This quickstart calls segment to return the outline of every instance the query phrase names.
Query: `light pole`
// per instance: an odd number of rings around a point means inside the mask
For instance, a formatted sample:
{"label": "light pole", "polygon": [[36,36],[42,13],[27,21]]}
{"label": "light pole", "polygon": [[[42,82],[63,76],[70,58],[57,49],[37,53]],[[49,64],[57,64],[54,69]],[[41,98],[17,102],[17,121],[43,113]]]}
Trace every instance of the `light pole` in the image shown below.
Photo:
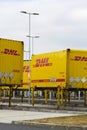
{"label": "light pole", "polygon": [[24,50],[24,60],[28,60],[27,55],[28,57],[29,51]]}
{"label": "light pole", "polygon": [[[30,35],[31,31],[30,25],[31,23],[30,24],[31,20],[30,18],[32,18],[29,16],[34,15],[40,15],[37,13],[30,13],[25,11],[21,11],[21,13],[27,14],[29,17],[29,37],[31,34]],[[30,82],[30,78],[28,76],[28,84],[29,88],[28,86],[29,90],[29,97],[28,101],[30,104],[30,89],[31,87]],[[29,39],[29,71],[30,69],[30,50],[31,52],[30,45],[30,36]],[[30,76],[30,71],[29,74]]]}
{"label": "light pole", "polygon": [[31,37],[32,39],[32,55],[34,55],[34,38],[39,38],[41,36],[28,36],[26,37]]}

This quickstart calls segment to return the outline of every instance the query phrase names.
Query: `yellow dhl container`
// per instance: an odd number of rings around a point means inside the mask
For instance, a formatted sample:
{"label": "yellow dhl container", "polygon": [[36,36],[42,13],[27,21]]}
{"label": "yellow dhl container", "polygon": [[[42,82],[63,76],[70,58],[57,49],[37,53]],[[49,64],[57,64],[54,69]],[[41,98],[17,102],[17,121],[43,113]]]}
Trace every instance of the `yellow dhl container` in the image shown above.
{"label": "yellow dhl container", "polygon": [[47,53],[35,55],[32,57],[31,68],[31,86],[34,87],[55,87],[60,86],[62,88],[87,88],[87,51],[85,50],[72,50],[69,49],[65,50],[54,52]]}
{"label": "yellow dhl container", "polygon": [[29,65],[30,64],[28,60],[24,60],[23,63],[23,83],[22,87],[17,88],[20,89],[28,90],[29,88],[29,78],[30,74]]}
{"label": "yellow dhl container", "polygon": [[9,86],[18,85],[18,86],[22,84],[23,76],[23,55],[24,45],[22,41],[11,40],[7,39],[0,38],[0,86]]}

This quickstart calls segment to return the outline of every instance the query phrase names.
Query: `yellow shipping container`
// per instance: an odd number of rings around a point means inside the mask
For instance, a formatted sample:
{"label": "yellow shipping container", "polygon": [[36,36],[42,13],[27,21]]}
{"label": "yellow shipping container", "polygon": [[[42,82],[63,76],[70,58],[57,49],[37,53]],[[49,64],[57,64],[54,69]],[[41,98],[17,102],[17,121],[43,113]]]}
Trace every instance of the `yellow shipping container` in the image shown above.
{"label": "yellow shipping container", "polygon": [[66,50],[65,50],[54,52],[47,53],[41,54],[36,55],[32,56],[31,69],[31,86],[34,87],[56,87],[61,86],[63,88],[87,88],[87,51],[85,50],[72,50],[68,49]]}
{"label": "yellow shipping container", "polygon": [[28,81],[29,83],[28,78],[30,73],[28,72],[30,72],[29,69],[29,61],[28,60],[24,60],[23,63],[23,83],[22,87],[19,87],[19,89],[21,89],[28,90],[29,88],[29,84]]}
{"label": "yellow shipping container", "polygon": [[12,86],[16,85],[18,86],[22,84],[23,78],[23,55],[24,45],[22,41],[18,41],[14,40],[4,39],[0,38],[0,86]]}

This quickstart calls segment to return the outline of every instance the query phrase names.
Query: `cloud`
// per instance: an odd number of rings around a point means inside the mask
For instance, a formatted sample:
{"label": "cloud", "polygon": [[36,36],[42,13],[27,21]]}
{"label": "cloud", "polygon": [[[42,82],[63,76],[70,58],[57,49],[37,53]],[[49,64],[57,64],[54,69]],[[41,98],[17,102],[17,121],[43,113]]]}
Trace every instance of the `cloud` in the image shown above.
{"label": "cloud", "polygon": [[[39,16],[31,16],[31,35],[36,36],[34,35],[38,35],[41,37],[37,39],[34,39],[34,53],[41,53],[63,49],[70,48],[82,49],[86,49],[87,47],[86,42],[87,44],[87,0],[40,0],[21,0],[23,1],[17,0],[12,0],[14,1],[8,0],[2,0],[4,1],[0,1],[0,37],[4,37],[8,38],[13,39],[23,40],[25,44],[25,50],[28,50],[29,39],[25,36],[28,35],[29,27],[28,15],[22,14],[21,15],[20,11],[24,10],[28,12],[38,12],[39,14]],[[32,40],[31,43],[32,45]]]}

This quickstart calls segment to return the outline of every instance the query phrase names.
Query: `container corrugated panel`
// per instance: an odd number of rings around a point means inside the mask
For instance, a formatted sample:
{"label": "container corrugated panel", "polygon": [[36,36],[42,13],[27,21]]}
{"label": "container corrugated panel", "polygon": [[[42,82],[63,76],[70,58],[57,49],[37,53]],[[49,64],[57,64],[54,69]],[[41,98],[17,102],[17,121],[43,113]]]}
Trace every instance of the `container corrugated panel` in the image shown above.
{"label": "container corrugated panel", "polygon": [[87,88],[87,51],[83,50],[72,50],[68,49],[66,50],[60,51],[47,53],[35,55],[32,57],[31,68],[31,85],[32,87],[36,86],[41,87],[55,87],[60,86],[64,88],[68,87],[69,88]]}
{"label": "container corrugated panel", "polygon": [[18,85],[22,84],[23,76],[23,55],[24,45],[22,41],[18,41],[14,40],[4,39],[0,38],[0,85],[5,85],[3,86],[7,85],[5,86],[10,85]]}
{"label": "container corrugated panel", "polygon": [[87,88],[87,51],[85,50],[71,50],[67,51],[67,81],[68,87],[75,88]]}
{"label": "container corrugated panel", "polygon": [[60,51],[56,52],[46,53],[43,54],[35,55],[32,57],[31,68],[31,86],[46,87],[57,87],[59,85],[63,87],[65,87],[66,79],[66,51]]}
{"label": "container corrugated panel", "polygon": [[29,73],[30,75],[29,71],[30,73],[29,68],[29,61],[25,60],[23,62],[23,83],[22,87],[19,87],[19,89],[23,89],[26,90],[24,89],[28,90],[29,88],[28,81],[29,83]]}

